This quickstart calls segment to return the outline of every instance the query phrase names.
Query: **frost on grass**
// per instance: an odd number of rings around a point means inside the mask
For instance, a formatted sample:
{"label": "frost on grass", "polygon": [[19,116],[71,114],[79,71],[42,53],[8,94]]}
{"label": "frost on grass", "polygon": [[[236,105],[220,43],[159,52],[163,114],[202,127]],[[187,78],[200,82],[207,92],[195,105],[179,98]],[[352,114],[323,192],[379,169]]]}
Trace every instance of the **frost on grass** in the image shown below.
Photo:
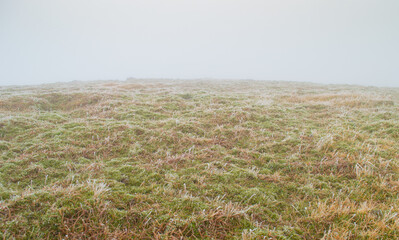
{"label": "frost on grass", "polygon": [[311,84],[251,81],[207,81],[149,80],[129,79],[128,81],[78,82],[66,84],[5,88],[0,88],[0,237],[6,239],[230,239],[399,239],[398,197],[399,187],[399,90],[348,86],[327,86]]}

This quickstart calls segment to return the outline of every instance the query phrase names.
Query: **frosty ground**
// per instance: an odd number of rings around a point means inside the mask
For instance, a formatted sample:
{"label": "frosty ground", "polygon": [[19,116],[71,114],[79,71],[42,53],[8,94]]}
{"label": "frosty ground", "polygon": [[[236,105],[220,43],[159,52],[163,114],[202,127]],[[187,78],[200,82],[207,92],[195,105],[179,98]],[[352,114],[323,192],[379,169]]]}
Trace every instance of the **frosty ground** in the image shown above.
{"label": "frosty ground", "polygon": [[6,239],[129,239],[133,238],[156,239],[196,238],[201,239],[367,239],[371,238],[392,239],[399,238],[399,89],[338,85],[320,85],[304,83],[255,81],[175,80],[131,79],[127,81],[101,81],[0,88],[0,237]]}

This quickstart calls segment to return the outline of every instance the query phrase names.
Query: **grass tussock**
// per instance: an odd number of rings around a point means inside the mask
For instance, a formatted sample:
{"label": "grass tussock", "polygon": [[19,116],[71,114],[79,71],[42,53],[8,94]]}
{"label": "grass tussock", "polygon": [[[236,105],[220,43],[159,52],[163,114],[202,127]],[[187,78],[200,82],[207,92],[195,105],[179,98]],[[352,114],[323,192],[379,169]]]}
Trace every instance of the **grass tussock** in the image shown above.
{"label": "grass tussock", "polygon": [[118,81],[62,84],[31,87],[2,87],[0,91],[0,238],[7,239],[355,239],[399,239],[399,110],[399,90],[345,86],[329,86],[295,83],[244,81],[213,81],[145,80],[131,79],[125,82]]}

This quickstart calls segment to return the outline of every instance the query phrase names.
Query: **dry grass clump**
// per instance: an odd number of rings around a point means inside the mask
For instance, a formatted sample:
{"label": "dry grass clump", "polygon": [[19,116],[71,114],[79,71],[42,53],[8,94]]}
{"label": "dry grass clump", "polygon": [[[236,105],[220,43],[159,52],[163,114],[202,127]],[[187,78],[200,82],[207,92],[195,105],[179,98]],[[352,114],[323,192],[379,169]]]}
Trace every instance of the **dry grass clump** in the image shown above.
{"label": "dry grass clump", "polygon": [[0,109],[4,111],[51,111],[53,110],[68,111],[84,107],[98,103],[101,100],[105,97],[96,94],[76,93],[71,94],[57,93],[50,93],[48,94],[44,94],[33,96],[13,96],[6,99],[0,99]]}
{"label": "dry grass clump", "polygon": [[384,96],[376,95],[370,95],[354,93],[350,94],[346,93],[338,94],[329,94],[323,93],[325,94],[305,95],[297,95],[285,96],[282,98],[286,101],[294,103],[310,103],[314,104],[335,105],[335,106],[352,108],[357,107],[364,107],[368,108],[372,107],[389,106],[393,106],[394,102],[388,98]]}
{"label": "dry grass clump", "polygon": [[399,188],[399,89],[390,89],[277,82],[210,80],[150,80],[131,79],[124,81],[77,82],[63,84],[23,87],[0,87],[0,238],[7,239],[394,239],[399,238],[398,192]]}

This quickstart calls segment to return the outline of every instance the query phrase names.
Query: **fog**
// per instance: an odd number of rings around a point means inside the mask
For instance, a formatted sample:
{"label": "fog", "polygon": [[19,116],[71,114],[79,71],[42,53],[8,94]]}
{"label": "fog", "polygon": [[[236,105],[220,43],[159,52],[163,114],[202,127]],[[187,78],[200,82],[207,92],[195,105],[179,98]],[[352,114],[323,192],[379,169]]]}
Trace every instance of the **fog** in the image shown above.
{"label": "fog", "polygon": [[129,77],[144,78],[211,78],[304,81],[324,83],[351,84],[382,86],[399,86],[399,0],[393,0],[110,0],[0,0],[0,85],[31,84],[78,80],[105,80],[114,79],[123,80]]}

